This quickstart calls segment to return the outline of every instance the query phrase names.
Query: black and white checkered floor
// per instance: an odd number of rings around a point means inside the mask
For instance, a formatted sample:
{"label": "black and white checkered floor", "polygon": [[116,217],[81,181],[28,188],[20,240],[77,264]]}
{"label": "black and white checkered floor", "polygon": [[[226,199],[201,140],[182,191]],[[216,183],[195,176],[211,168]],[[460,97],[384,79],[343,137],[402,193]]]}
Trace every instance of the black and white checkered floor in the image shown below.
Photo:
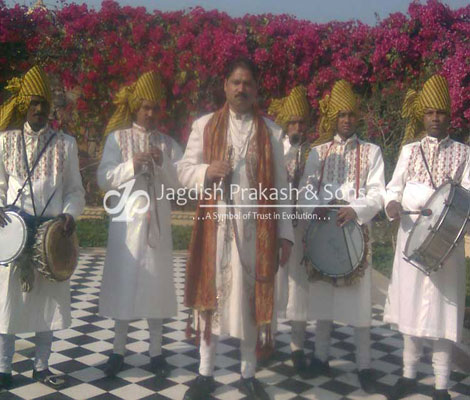
{"label": "black and white checkered floor", "polygon": [[[187,310],[181,307],[177,317],[166,322],[164,328],[164,350],[168,361],[174,368],[171,376],[158,387],[149,369],[147,325],[145,321],[137,321],[130,326],[125,368],[116,379],[106,378],[102,371],[104,363],[112,350],[113,322],[98,316],[98,301],[105,251],[101,249],[84,249],[76,272],[72,280],[72,305],[73,326],[67,330],[55,332],[50,365],[53,370],[69,375],[69,387],[59,392],[31,380],[32,364],[30,360],[34,353],[33,335],[21,335],[17,342],[14,363],[14,387],[8,392],[0,393],[0,399],[89,399],[100,400],[124,399],[128,400],[147,399],[182,399],[188,384],[196,375],[198,368],[198,350],[185,339],[185,324]],[[354,357],[354,344],[351,327],[335,325],[332,344],[330,365],[334,368],[330,377],[319,377],[313,380],[303,380],[293,373],[289,347],[290,327],[286,321],[280,321],[276,344],[277,351],[274,361],[268,366],[259,369],[256,376],[266,384],[273,399],[279,400],[298,399],[338,400],[355,399],[385,399],[380,395],[368,396],[360,390],[355,370]],[[401,373],[402,341],[400,335],[390,330],[380,322],[381,315],[380,310],[374,310],[374,322],[372,332],[372,347],[373,365],[383,376],[378,380],[385,385],[392,385]],[[226,400],[243,398],[236,386],[239,376],[239,359],[238,344],[236,340],[228,338],[219,344],[215,375],[218,386],[213,398]],[[429,357],[425,356],[419,368],[420,393],[407,399],[429,400],[433,382]],[[451,377],[452,383],[451,395],[454,400],[470,399],[470,376],[454,372]],[[175,280],[180,302],[184,281],[185,256],[176,254],[174,258]],[[308,347],[313,348],[314,326],[309,326]]]}

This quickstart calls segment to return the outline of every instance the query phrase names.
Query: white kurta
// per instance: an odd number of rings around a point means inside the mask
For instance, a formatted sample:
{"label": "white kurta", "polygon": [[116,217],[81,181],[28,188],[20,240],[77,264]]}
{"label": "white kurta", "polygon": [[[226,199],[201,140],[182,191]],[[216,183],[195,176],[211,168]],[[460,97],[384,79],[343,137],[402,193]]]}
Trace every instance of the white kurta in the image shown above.
{"label": "white kurta", "polygon": [[[177,302],[173,274],[171,220],[171,203],[164,194],[169,188],[178,189],[179,185],[174,164],[182,155],[179,145],[168,136],[155,131],[149,133],[134,123],[132,128],[111,133],[106,142],[101,162],[98,169],[98,184],[105,191],[116,190],[124,183],[136,180],[129,197],[131,221],[112,221],[115,216],[111,215],[106,257],[100,294],[99,314],[121,320],[128,320],[144,318],[169,318],[177,313]],[[147,151],[152,148],[160,148],[163,153],[163,165],[156,168],[151,181],[142,174],[135,176],[132,156],[137,153]],[[156,214],[150,220],[147,213],[137,213],[136,210],[144,207],[147,201],[141,196],[134,200],[133,195],[143,190],[150,195],[149,182],[154,183],[156,200],[150,202],[150,208],[156,209]],[[149,245],[149,229],[156,229],[158,239],[153,247]],[[110,200],[112,209],[121,200],[115,195]]]}
{"label": "white kurta", "polygon": [[[18,268],[10,267],[0,267],[0,333],[16,333],[35,332],[64,329],[71,325],[69,281],[63,282],[51,282],[35,271],[35,279],[32,291],[28,293],[21,292]],[[75,218],[80,215],[85,205],[84,193],[79,168],[77,145],[74,138],[61,132],[56,132],[57,136],[52,140],[37,167],[33,177],[33,189],[37,214],[41,213],[47,201],[57,187],[57,191],[43,216],[53,217],[63,213],[71,214]],[[0,206],[11,205],[27,176],[25,164],[23,159],[21,130],[0,133]],[[27,122],[24,127],[26,150],[30,167],[40,151],[54,131],[49,126],[34,134]],[[29,214],[34,215],[29,185],[26,185],[22,196],[16,205]]]}
{"label": "white kurta", "polygon": [[[237,224],[241,247],[238,251],[234,235],[234,226],[230,217],[224,218],[218,223],[217,236],[216,282],[218,302],[212,323],[212,333],[216,335],[227,334],[244,340],[257,334],[253,313],[254,280],[256,232],[256,219],[245,220],[241,215],[257,212],[262,214],[264,209],[252,208],[218,209],[218,215],[230,214],[239,216]],[[250,187],[246,171],[250,140],[255,133],[252,115],[237,116],[230,110],[227,142],[233,147],[232,157],[233,165],[231,185],[240,185],[241,189]],[[194,122],[184,156],[178,164],[178,175],[183,185],[190,188],[203,185],[208,164],[203,164],[203,138],[204,128],[213,114],[209,114]],[[287,184],[282,147],[279,141],[281,129],[271,121],[265,118],[266,123],[271,134],[271,141],[275,167],[275,184],[277,189],[287,188]],[[278,237],[294,241],[291,221],[279,219],[278,224]],[[250,199],[241,192],[232,196],[233,205],[256,205],[256,201]],[[239,257],[243,258],[243,267]],[[219,205],[226,204],[220,200]]]}
{"label": "white kurta", "polygon": [[[357,214],[357,221],[360,225],[368,223],[382,208],[385,188],[384,181],[384,166],[380,147],[360,140],[354,135],[344,142],[337,134],[332,147],[330,142],[313,148],[310,153],[300,185],[301,189],[299,203],[303,205],[325,205],[329,203],[333,194],[338,198],[347,201]],[[299,263],[295,266],[296,270],[291,273],[292,278],[289,284],[289,300],[287,310],[287,318],[298,321],[315,320],[333,320],[357,327],[365,327],[370,326],[371,316],[371,259],[369,250],[368,266],[363,277],[350,286],[336,287],[329,283],[323,281],[309,282],[304,264]],[[364,196],[355,197],[356,181],[356,168],[357,146],[359,142],[360,148],[360,160],[359,189],[363,189]],[[317,194],[318,200],[305,195],[308,185],[312,185],[315,192],[318,188],[323,161],[327,155],[321,187]],[[312,212],[312,207],[304,210]],[[312,223],[322,223],[312,219]],[[303,236],[304,232],[299,232],[299,236]],[[297,254],[297,260],[302,258]]]}
{"label": "white kurta", "polygon": [[[460,341],[463,324],[465,300],[465,265],[463,241],[452,253],[441,270],[427,276],[402,258],[407,240],[417,216],[403,215],[401,219],[397,240],[392,277],[385,306],[384,321],[395,325],[401,333],[421,337],[444,338],[454,341]],[[470,148],[447,137],[439,143],[436,138],[426,137],[420,141],[403,147],[392,178],[387,186],[386,204],[393,200],[400,202],[405,210],[420,210],[434,191],[419,149],[421,143],[436,186],[440,185],[449,177],[460,183],[465,189],[470,189]]]}

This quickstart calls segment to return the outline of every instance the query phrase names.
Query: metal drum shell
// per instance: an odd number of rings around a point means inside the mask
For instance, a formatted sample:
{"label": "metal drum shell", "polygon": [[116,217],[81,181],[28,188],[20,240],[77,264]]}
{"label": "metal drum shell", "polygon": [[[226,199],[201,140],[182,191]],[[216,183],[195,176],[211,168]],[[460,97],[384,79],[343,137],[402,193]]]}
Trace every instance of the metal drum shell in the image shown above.
{"label": "metal drum shell", "polygon": [[5,214],[16,220],[22,226],[23,232],[23,236],[19,244],[18,249],[15,254],[10,257],[0,261],[0,266],[8,266],[12,262],[16,260],[23,252],[28,240],[29,230],[27,225],[24,219],[20,213],[13,210],[5,210]]}
{"label": "metal drum shell", "polygon": [[[468,219],[470,215],[470,192],[454,182],[445,182],[436,189],[435,193],[445,185],[450,184],[452,185],[449,196],[444,205],[443,210],[437,222],[432,228],[420,246],[415,250],[411,252],[409,248],[410,239],[413,234],[420,218],[427,218],[420,216],[416,222],[410,234],[406,244],[404,254],[406,259],[419,263],[427,274],[434,272],[442,268],[442,264],[463,237]],[[434,193],[426,203],[424,208],[427,208],[434,198]]]}

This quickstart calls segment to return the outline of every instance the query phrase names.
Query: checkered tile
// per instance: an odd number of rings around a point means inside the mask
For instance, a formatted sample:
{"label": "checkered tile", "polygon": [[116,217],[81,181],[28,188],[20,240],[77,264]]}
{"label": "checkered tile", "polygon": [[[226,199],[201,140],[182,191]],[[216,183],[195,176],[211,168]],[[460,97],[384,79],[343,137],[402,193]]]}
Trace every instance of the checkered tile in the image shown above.
{"label": "checkered tile", "polygon": [[[144,399],[182,399],[184,392],[198,371],[198,350],[185,339],[185,322],[188,310],[181,306],[177,317],[166,321],[164,328],[164,352],[173,368],[171,376],[158,385],[149,368],[147,325],[145,321],[135,321],[130,327],[124,370],[114,380],[103,375],[103,365],[112,350],[113,321],[97,316],[98,300],[105,249],[84,249],[81,254],[79,266],[72,280],[72,309],[73,323],[70,329],[54,333],[53,352],[50,359],[50,366],[55,371],[68,374],[70,386],[58,392],[32,380],[32,358],[34,351],[33,335],[21,335],[17,341],[14,362],[14,387],[8,392],[0,393],[0,399],[49,399],[53,400],[78,399],[106,400],[121,399],[131,400]],[[338,400],[355,399],[382,400],[385,396],[377,395],[369,396],[360,390],[355,369],[353,330],[349,327],[336,325],[332,337],[331,358],[332,376],[323,376],[310,380],[303,380],[294,373],[290,359],[290,327],[288,321],[280,320],[276,343],[276,352],[272,361],[267,365],[259,368],[257,376],[265,385],[274,400],[300,399]],[[372,367],[380,372],[379,382],[385,387],[394,384],[401,374],[402,356],[402,337],[381,322],[381,310],[374,308],[374,318],[372,332]],[[227,337],[219,343],[215,375],[218,387],[212,398],[227,400],[245,398],[237,390],[239,363],[238,341]],[[425,354],[419,368],[419,394],[407,399],[430,400],[433,380],[429,354]],[[451,399],[465,400],[470,398],[470,377],[454,372],[451,377],[452,382]],[[175,280],[180,303],[182,299],[185,261],[184,254],[174,254]],[[312,351],[314,343],[314,325],[309,325],[307,348]]]}

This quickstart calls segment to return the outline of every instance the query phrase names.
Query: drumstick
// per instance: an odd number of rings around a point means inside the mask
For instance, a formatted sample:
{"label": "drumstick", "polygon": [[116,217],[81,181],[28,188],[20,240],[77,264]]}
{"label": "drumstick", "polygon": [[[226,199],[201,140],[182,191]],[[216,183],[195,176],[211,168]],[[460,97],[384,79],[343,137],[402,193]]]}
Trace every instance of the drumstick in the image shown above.
{"label": "drumstick", "polygon": [[402,211],[401,214],[404,215],[415,215],[430,216],[432,215],[432,210],[428,208],[427,209],[423,209],[418,211]]}

